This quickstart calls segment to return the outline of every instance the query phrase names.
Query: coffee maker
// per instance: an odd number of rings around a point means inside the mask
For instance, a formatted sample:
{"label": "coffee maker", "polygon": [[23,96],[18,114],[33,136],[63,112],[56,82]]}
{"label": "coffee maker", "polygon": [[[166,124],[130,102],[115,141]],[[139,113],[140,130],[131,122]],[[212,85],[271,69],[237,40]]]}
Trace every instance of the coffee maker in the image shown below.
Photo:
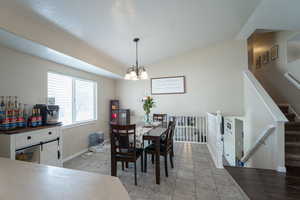
{"label": "coffee maker", "polygon": [[59,106],[57,105],[51,105],[41,104],[37,104],[35,107],[38,109],[40,109],[42,118],[42,125],[54,125],[62,123],[60,122],[59,121]]}

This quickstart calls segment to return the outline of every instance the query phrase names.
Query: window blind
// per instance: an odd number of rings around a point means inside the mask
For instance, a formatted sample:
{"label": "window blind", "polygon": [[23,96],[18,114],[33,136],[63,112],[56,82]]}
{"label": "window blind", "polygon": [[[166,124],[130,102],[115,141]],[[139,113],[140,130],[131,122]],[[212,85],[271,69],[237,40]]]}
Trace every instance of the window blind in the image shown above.
{"label": "window blind", "polygon": [[96,83],[92,81],[78,79],[78,78],[63,75],[49,72],[48,75],[48,97],[55,97],[55,104],[60,106],[60,121],[62,121],[64,125],[85,121],[96,120]]}

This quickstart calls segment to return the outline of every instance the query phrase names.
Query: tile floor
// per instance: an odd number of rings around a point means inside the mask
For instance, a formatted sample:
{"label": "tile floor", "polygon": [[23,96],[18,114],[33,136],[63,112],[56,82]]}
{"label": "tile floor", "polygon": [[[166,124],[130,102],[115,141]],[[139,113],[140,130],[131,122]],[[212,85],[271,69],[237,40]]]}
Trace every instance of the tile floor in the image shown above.
{"label": "tile floor", "polygon": [[[161,161],[161,184],[159,185],[155,184],[154,167],[149,158],[148,169],[147,173],[141,173],[140,168],[140,162],[138,162],[138,186],[134,186],[133,168],[131,164],[125,171],[121,171],[121,165],[118,166],[118,176],[128,191],[132,199],[133,200],[233,200],[248,199],[225,170],[221,169],[216,169],[212,161],[206,145],[202,144],[179,143],[175,143],[175,155],[174,162],[175,168],[171,169],[169,164],[169,178],[165,177],[164,168],[164,162]],[[109,145],[106,145],[103,153],[95,153],[91,155],[84,154],[69,161],[64,164],[64,167],[74,169],[110,175],[110,149]]]}

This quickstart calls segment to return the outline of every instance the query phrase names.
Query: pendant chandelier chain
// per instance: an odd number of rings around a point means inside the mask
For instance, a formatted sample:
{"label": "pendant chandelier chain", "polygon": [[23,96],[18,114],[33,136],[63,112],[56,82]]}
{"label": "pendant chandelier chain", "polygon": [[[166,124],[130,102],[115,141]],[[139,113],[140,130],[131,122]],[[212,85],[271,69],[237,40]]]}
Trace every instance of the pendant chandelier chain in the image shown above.
{"label": "pendant chandelier chain", "polygon": [[136,61],[135,66],[133,65],[129,68],[128,69],[127,73],[126,73],[124,78],[127,80],[146,80],[148,79],[148,75],[146,70],[144,66],[139,66],[139,64],[138,59],[139,61],[138,52],[138,46],[139,38],[134,38],[134,40],[133,40],[136,44]]}

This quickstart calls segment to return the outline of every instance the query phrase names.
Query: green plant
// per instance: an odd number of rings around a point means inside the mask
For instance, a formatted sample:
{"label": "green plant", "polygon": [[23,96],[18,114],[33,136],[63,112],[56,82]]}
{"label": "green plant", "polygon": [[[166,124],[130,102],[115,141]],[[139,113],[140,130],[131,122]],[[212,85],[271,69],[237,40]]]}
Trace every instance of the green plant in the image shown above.
{"label": "green plant", "polygon": [[155,107],[155,103],[153,98],[150,96],[148,96],[143,99],[144,105],[143,103],[143,108],[147,116],[148,115],[149,115],[151,111],[152,108]]}

